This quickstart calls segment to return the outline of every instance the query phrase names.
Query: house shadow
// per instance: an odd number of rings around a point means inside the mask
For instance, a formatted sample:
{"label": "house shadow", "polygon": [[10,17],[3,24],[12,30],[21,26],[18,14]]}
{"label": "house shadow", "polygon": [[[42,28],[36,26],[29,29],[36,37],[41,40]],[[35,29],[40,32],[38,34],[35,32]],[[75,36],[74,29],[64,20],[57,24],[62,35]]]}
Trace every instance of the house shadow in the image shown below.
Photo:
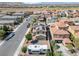
{"label": "house shadow", "polygon": [[38,40],[32,40],[31,43],[34,44],[38,43]]}

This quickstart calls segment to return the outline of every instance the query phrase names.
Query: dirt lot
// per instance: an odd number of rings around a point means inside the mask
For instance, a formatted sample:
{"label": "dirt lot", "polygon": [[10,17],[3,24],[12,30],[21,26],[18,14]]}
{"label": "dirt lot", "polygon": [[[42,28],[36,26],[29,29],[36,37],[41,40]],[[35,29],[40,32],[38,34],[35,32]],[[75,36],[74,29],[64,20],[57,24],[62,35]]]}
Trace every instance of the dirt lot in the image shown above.
{"label": "dirt lot", "polygon": [[44,10],[44,8],[0,8],[0,11],[4,12],[2,13],[9,12],[20,12],[33,11],[40,10]]}
{"label": "dirt lot", "polygon": [[56,7],[52,8],[45,7],[43,8],[0,8],[0,10],[2,13],[9,12],[23,12],[30,11],[43,10],[79,10],[79,7],[75,7],[67,8]]}

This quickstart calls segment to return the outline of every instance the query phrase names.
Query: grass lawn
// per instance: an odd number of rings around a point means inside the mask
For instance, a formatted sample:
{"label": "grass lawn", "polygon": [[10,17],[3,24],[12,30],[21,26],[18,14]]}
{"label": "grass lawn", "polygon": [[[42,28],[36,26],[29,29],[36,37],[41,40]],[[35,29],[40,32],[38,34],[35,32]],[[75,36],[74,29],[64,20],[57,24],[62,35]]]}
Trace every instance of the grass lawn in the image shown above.
{"label": "grass lawn", "polygon": [[55,51],[54,56],[63,56],[62,52],[56,52]]}
{"label": "grass lawn", "polygon": [[65,46],[69,49],[73,49],[73,48],[72,44],[68,44]]}
{"label": "grass lawn", "polygon": [[73,42],[76,48],[79,48],[79,39],[75,39],[75,41]]}

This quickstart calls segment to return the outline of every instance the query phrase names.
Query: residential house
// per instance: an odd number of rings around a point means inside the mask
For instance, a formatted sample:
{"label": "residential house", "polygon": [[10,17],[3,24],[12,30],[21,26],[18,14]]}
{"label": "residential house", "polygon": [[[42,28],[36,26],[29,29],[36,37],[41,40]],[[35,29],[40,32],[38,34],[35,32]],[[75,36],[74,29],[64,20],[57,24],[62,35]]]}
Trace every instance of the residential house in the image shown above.
{"label": "residential house", "polygon": [[12,16],[6,15],[2,17],[0,17],[0,26],[6,25],[10,27],[15,28],[15,25],[19,23],[20,19],[20,18],[16,16]]}
{"label": "residential house", "polygon": [[54,25],[50,25],[50,30],[52,34],[53,32],[53,36],[57,38],[69,38],[70,34],[70,33],[65,30],[61,29],[59,29],[57,25],[53,24]]}
{"label": "residential house", "polygon": [[56,17],[58,16],[51,16],[47,18],[47,23],[50,24],[56,22],[58,18]]}
{"label": "residential house", "polygon": [[44,24],[38,24],[34,26],[33,27],[33,32],[32,30],[33,34],[32,34],[34,37],[35,35],[38,40],[45,40],[46,38],[46,28]]}
{"label": "residential house", "polygon": [[0,20],[0,26],[6,25],[9,26],[9,25],[14,27],[14,20],[8,20],[10,21],[6,20]]}
{"label": "residential house", "polygon": [[59,38],[69,38],[70,35],[67,31],[58,29],[59,30],[57,30],[54,32],[52,32],[54,37]]}
{"label": "residential house", "polygon": [[50,30],[52,38],[53,41],[54,39],[56,43],[61,43],[65,45],[66,44],[70,44],[71,42],[69,38],[70,37],[70,33],[67,31],[63,29],[59,29],[59,27],[55,24],[51,24],[50,26]]}
{"label": "residential house", "polygon": [[75,17],[77,18],[70,18],[69,20],[73,21],[74,25],[79,25],[79,17]]}
{"label": "residential house", "polygon": [[24,13],[13,13],[12,16],[24,17],[27,15]]}
{"label": "residential house", "polygon": [[68,28],[68,24],[63,20],[57,20],[59,21],[55,22],[55,25],[58,26],[59,29],[67,30]]}
{"label": "residential house", "polygon": [[3,21],[8,20],[6,21],[14,20],[16,24],[17,23],[19,23],[17,22],[21,19],[20,18],[16,16],[12,16],[6,15],[7,16],[0,17],[0,20],[5,20]]}

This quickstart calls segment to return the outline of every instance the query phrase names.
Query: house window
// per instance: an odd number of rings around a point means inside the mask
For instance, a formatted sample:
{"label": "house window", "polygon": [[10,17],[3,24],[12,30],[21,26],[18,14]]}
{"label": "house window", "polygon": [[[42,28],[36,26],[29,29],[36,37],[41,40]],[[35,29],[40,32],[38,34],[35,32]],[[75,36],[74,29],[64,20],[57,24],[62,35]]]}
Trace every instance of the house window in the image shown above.
{"label": "house window", "polygon": [[55,40],[56,43],[62,43],[62,40]]}

